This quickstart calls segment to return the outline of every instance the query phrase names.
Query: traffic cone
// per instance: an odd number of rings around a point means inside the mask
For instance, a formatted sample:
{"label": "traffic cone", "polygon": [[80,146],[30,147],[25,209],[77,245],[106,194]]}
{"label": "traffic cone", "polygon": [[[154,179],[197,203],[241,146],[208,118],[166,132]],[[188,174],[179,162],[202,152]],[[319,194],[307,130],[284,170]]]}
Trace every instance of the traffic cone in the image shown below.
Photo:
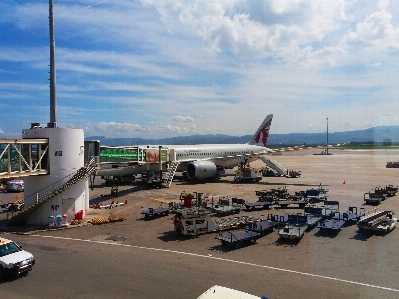
{"label": "traffic cone", "polygon": [[125,200],[125,204],[128,204],[128,202],[129,201]]}
{"label": "traffic cone", "polygon": [[346,181],[344,180],[343,184],[346,184]]}

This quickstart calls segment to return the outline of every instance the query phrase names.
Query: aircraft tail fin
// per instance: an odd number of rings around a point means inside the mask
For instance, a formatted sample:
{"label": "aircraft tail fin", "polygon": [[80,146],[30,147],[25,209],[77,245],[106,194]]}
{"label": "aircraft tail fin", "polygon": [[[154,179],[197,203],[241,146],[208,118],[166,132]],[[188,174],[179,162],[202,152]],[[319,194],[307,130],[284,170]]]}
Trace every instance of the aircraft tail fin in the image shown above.
{"label": "aircraft tail fin", "polygon": [[266,147],[267,141],[269,135],[269,131],[270,129],[273,116],[273,114],[270,114],[266,116],[266,117],[251,139],[247,144],[254,145],[262,146]]}

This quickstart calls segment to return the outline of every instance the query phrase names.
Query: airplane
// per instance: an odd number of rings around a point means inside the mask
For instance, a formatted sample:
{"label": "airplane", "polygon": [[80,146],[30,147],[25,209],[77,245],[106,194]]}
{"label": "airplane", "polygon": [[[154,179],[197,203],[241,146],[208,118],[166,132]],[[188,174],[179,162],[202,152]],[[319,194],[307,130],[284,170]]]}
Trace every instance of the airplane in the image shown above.
{"label": "airplane", "polygon": [[[179,163],[175,172],[182,172],[184,177],[189,180],[198,180],[219,178],[223,174],[225,169],[231,169],[237,166],[255,161],[260,158],[266,163],[271,160],[266,155],[274,152],[286,150],[288,149],[272,150],[266,147],[273,116],[273,114],[269,114],[265,118],[248,143],[242,144],[210,144],[188,145],[166,145],[165,147],[174,151],[175,161]],[[122,167],[108,168],[102,165],[102,169],[98,170],[96,175],[104,177],[117,176],[133,176],[139,174],[145,174],[149,171],[159,171],[159,164],[142,164]],[[283,168],[281,172],[286,171]],[[294,148],[288,148],[289,150]]]}

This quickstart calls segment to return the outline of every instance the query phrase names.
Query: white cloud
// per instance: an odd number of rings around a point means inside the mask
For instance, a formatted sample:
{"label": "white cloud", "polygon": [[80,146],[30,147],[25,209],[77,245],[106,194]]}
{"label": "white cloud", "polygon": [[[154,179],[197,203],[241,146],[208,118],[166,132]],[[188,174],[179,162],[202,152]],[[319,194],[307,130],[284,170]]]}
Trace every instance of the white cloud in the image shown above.
{"label": "white cloud", "polygon": [[380,9],[365,17],[363,21],[356,24],[354,31],[349,32],[343,41],[352,49],[369,49],[373,50],[380,49],[386,50],[393,49],[399,49],[399,28],[395,27],[391,24],[392,14],[387,10],[389,7],[389,1],[380,1],[378,7]]}
{"label": "white cloud", "polygon": [[192,33],[201,37],[206,47],[210,50],[218,52],[231,52],[242,57],[249,58],[274,57],[278,59],[296,59],[301,47],[315,41],[320,41],[329,34],[340,29],[347,18],[345,14],[345,1],[284,1],[205,1],[201,0],[195,1],[142,1],[147,5],[155,6],[166,26],[174,28],[174,32],[181,26]]}
{"label": "white cloud", "polygon": [[171,137],[178,135],[185,135],[194,134],[198,133],[197,128],[195,124],[191,124],[190,126],[182,126],[166,124],[166,125],[152,123],[151,125],[143,126],[137,124],[127,123],[105,122],[101,122],[99,123],[89,123],[74,125],[69,125],[66,127],[73,128],[83,128],[86,136],[105,136],[113,138],[114,137],[124,137],[128,138],[131,137],[148,138]]}
{"label": "white cloud", "polygon": [[[396,123],[395,118],[385,116],[397,106],[399,93],[398,60],[399,1],[309,0],[228,0],[212,1],[156,0],[104,2],[87,0],[75,1],[60,0],[55,4],[57,88],[59,123],[63,126],[85,127],[85,135],[156,137],[177,134],[222,132],[231,135],[252,134],[266,114],[274,113],[272,132],[277,133],[316,131],[323,131],[325,117],[331,117],[331,129],[339,131],[363,128],[371,124]],[[48,117],[48,4],[42,0],[35,2],[0,4],[5,10],[0,17],[0,30],[4,33],[11,32],[19,38],[6,37],[0,49],[0,83],[3,115],[12,115],[12,119],[4,118],[2,128],[4,132],[21,131],[20,127],[29,127],[29,122]],[[17,100],[21,108],[15,117]],[[33,104],[36,109],[26,109]]]}
{"label": "white cloud", "polygon": [[183,116],[177,115],[179,116],[172,116],[172,119],[179,122],[192,122],[195,120],[190,116]]}

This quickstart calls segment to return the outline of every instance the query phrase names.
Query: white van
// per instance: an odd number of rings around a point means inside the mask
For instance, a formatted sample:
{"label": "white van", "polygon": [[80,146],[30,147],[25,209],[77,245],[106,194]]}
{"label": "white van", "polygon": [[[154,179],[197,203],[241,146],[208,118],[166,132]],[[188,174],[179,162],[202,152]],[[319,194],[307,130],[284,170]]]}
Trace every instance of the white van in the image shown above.
{"label": "white van", "polygon": [[32,270],[35,260],[32,254],[24,250],[14,242],[10,240],[6,239],[0,237],[0,278],[16,276],[22,273],[26,273]]}

